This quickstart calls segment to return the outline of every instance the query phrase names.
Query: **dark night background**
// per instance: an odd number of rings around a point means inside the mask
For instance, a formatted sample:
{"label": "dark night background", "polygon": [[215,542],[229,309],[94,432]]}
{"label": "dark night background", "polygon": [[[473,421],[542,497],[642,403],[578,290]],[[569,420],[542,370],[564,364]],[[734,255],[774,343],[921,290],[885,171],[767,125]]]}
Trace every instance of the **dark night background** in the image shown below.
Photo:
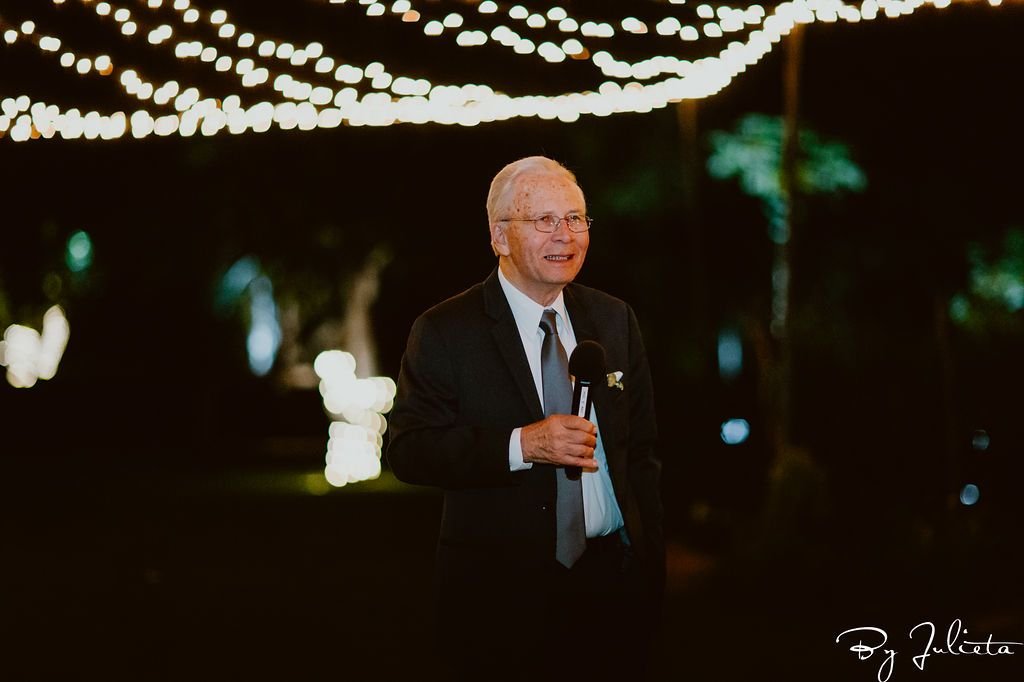
{"label": "dark night background", "polygon": [[[892,20],[806,26],[800,88],[800,125],[846,145],[868,182],[859,194],[798,197],[792,252],[792,458],[782,467],[767,434],[756,333],[768,320],[772,251],[760,202],[706,171],[712,130],[732,130],[747,113],[782,114],[782,47],[696,107],[696,129],[675,108],[562,123],[527,118],[469,128],[434,125],[136,140],[0,142],[0,323],[35,326],[53,301],[66,308],[72,334],[56,377],[27,389],[0,387],[0,679],[329,679],[430,679],[430,571],[440,509],[439,494],[395,483],[386,470],[380,480],[329,490],[321,476],[329,422],[317,391],[286,388],[277,372],[255,378],[246,365],[244,315],[215,306],[218,281],[231,264],[247,254],[260,259],[280,295],[304,302],[303,341],[311,341],[316,325],[345,313],[344,285],[376,248],[390,255],[371,314],[381,374],[396,377],[410,323],[426,308],[486,277],[493,265],[483,203],[491,177],[508,161],[531,154],[551,155],[576,172],[596,220],[582,281],[632,302],[645,334],[657,392],[670,553],[664,634],[657,665],[662,680],[875,679],[880,654],[863,663],[834,640],[846,628],[869,625],[886,629],[898,653],[893,679],[1020,679],[1022,656],[932,658],[922,673],[909,661],[922,647],[905,636],[912,625],[934,620],[941,640],[950,621],[960,617],[975,639],[1024,641],[1021,541],[1023,314],[977,298],[972,292],[972,252],[998,261],[1008,233],[1024,227],[1020,197],[1024,107],[1019,77],[1024,6],[974,3]],[[342,43],[342,9],[301,2],[288,12],[224,2],[239,24],[302,41],[320,37],[328,49],[364,61],[380,55],[441,82],[506,81],[508,90],[568,90],[586,76],[568,68],[562,84],[534,61],[467,60],[463,50],[433,41],[428,62],[416,30],[387,39],[379,22]],[[61,71],[29,46],[0,49],[0,97],[25,93],[62,105],[112,110],[134,106],[113,87]],[[36,15],[63,27],[84,48],[120,39],[76,8],[4,1],[0,17],[12,24]],[[722,328],[736,328],[743,338],[744,370],[734,381],[719,378],[715,349]],[[90,233],[95,255],[89,270],[71,274],[64,263],[65,242],[78,229]],[[731,447],[718,436],[723,420],[747,418],[751,438]],[[958,294],[974,303],[969,321],[949,315]],[[49,272],[60,275],[63,287],[52,301],[41,284]],[[960,504],[960,490],[970,482],[981,490],[976,505]],[[178,68],[153,58],[151,72]],[[607,2],[589,10],[620,16]]]}

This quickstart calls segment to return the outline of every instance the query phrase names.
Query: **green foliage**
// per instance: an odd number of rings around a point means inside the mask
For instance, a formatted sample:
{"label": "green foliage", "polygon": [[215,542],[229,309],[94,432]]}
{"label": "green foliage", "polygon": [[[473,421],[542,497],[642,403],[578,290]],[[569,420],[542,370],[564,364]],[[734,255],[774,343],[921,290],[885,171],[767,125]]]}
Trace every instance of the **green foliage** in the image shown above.
{"label": "green foliage", "polygon": [[977,246],[971,246],[970,259],[972,264],[971,285],[973,293],[983,298],[1001,302],[1009,312],[1017,312],[1024,308],[1024,229],[1010,229],[1005,237],[1002,256],[995,262],[990,264],[986,260],[983,250]]}
{"label": "green foliage", "polygon": [[735,132],[713,131],[709,136],[712,152],[708,160],[708,172],[716,179],[737,178],[744,193],[768,203],[782,198],[779,173],[781,166],[781,119],[757,114],[750,114],[741,119]]}
{"label": "green foliage", "polygon": [[[782,207],[782,192],[780,178],[782,156],[783,122],[781,117],[758,114],[750,114],[741,118],[734,131],[713,131],[709,136],[712,152],[708,160],[708,172],[716,179],[737,179],[744,193],[762,200],[770,217]],[[865,174],[858,165],[851,160],[849,148],[843,143],[825,138],[810,130],[801,130],[798,134],[799,155],[797,163],[797,190],[805,194],[837,194],[863,191],[867,183]]]}
{"label": "green foliage", "polygon": [[1024,229],[1014,228],[1007,231],[999,253],[991,254],[979,244],[971,244],[968,250],[968,258],[971,266],[968,291],[959,293],[951,299],[949,314],[955,323],[974,331],[998,328],[1019,327],[1022,323],[1020,311],[1024,310]]}

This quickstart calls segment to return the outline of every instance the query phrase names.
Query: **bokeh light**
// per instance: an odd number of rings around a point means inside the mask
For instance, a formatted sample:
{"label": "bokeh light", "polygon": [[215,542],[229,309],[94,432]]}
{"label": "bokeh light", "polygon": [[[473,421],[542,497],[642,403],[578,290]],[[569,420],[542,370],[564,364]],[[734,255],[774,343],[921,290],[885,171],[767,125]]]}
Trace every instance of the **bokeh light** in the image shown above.
{"label": "bokeh light", "polygon": [[972,506],[978,502],[980,498],[980,491],[977,485],[973,484],[966,484],[962,489],[960,493],[960,503],[966,506]]}
{"label": "bokeh light", "polygon": [[87,232],[83,231],[76,231],[68,240],[66,248],[65,260],[68,267],[72,272],[83,272],[89,268],[93,259],[93,247],[91,239]]}
{"label": "bokeh light", "polygon": [[[137,16],[113,2],[95,6],[103,20],[118,22],[121,34],[129,36],[142,29],[149,45],[172,50],[176,59],[203,63],[216,72],[229,74],[233,62],[241,93],[286,75],[294,81],[292,88],[277,88],[285,100],[304,100],[300,118],[286,117],[248,126],[240,115],[228,121],[220,104],[238,92],[198,93],[175,101],[177,113],[168,120],[149,111],[129,117],[125,112],[62,110],[51,104],[36,101],[49,113],[14,123],[8,113],[0,118],[0,136],[19,141],[59,137],[113,140],[129,133],[138,140],[151,134],[187,136],[267,132],[276,123],[283,131],[334,128],[341,124],[387,126],[400,123],[474,126],[523,116],[574,122],[584,115],[603,116],[619,113],[642,113],[687,99],[699,99],[714,95],[770,52],[799,23],[873,20],[881,7],[887,16],[908,16],[928,3],[937,9],[950,5],[948,0],[847,4],[843,2],[811,3],[801,0],[779,4],[769,12],[757,4],[743,10],[720,7],[717,16],[710,5],[700,5],[696,12],[705,21],[699,29],[668,15],[652,25],[631,15],[612,22],[579,21],[559,6],[533,13],[519,4],[508,9],[508,15],[523,32],[551,32],[549,22],[557,21],[559,32],[579,35],[560,45],[537,36],[532,40],[501,24],[488,32],[475,25],[479,14],[493,14],[503,9],[495,3],[480,3],[477,14],[441,13],[424,4],[418,12],[409,0],[393,3],[389,13],[383,3],[363,3],[370,21],[419,21],[423,13],[437,15],[424,23],[423,32],[469,49],[492,44],[554,64],[589,58],[605,77],[613,80],[583,91],[555,95],[534,93],[511,97],[489,84],[474,96],[455,101],[434,94],[442,88],[476,86],[434,84],[427,93],[373,97],[399,79],[417,80],[383,67],[343,109],[335,109],[339,92],[326,84],[304,81],[282,70],[316,60],[315,73],[325,76],[335,67],[335,80],[354,85],[362,67],[325,53],[324,45],[313,40],[304,47],[244,30],[234,39],[238,29],[221,7],[204,14],[186,4],[175,3],[175,20],[191,37],[198,29],[224,44],[218,48],[199,40],[170,41],[175,32],[165,12],[155,16],[162,3],[151,3]],[[642,36],[651,32],[664,37],[676,32],[683,41],[705,41],[711,48],[693,62],[679,59],[652,41],[646,56],[636,61],[621,60],[607,50],[592,50],[580,39],[608,40],[623,32]],[[59,36],[38,36],[32,20],[6,27],[4,38],[9,45],[22,39],[50,55],[64,44]],[[74,66],[83,79],[113,73],[115,66],[107,56],[76,55],[70,48],[60,58],[61,65]],[[134,77],[120,82],[127,93],[145,101],[159,88],[129,68],[120,72]],[[738,34],[723,48],[722,33]],[[254,52],[266,65],[257,66],[252,58]]]}
{"label": "bokeh light", "polygon": [[747,440],[750,434],[750,426],[746,419],[739,418],[732,418],[722,423],[720,431],[720,436],[723,442],[728,445],[737,445],[741,444]]}
{"label": "bokeh light", "polygon": [[352,354],[338,350],[329,350],[319,353],[313,364],[314,371],[320,379],[319,389],[327,412],[334,418],[329,428],[328,452],[326,458],[325,477],[332,485],[339,487],[358,481],[375,479],[380,476],[383,439],[388,424],[383,415],[391,410],[397,389],[395,382],[387,377],[356,378],[356,360]]}
{"label": "bokeh light", "polygon": [[41,333],[33,328],[16,324],[9,326],[5,331],[0,346],[0,365],[7,368],[6,377],[11,386],[18,388],[28,388],[34,386],[38,380],[49,380],[55,376],[70,335],[70,328],[62,307],[54,306],[47,310],[43,317],[43,328]]}

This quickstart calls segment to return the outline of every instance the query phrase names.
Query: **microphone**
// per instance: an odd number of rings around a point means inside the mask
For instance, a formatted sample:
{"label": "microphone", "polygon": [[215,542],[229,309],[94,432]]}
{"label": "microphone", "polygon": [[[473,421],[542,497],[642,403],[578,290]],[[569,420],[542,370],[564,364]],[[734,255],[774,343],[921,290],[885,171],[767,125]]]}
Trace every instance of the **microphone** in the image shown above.
{"label": "microphone", "polygon": [[[569,361],[569,371],[575,378],[572,402],[572,414],[587,419],[590,413],[592,403],[591,386],[599,384],[605,376],[604,371],[606,365],[604,348],[598,342],[586,340],[576,346]],[[571,480],[578,480],[581,476],[582,471],[580,467],[566,467],[567,477]]]}

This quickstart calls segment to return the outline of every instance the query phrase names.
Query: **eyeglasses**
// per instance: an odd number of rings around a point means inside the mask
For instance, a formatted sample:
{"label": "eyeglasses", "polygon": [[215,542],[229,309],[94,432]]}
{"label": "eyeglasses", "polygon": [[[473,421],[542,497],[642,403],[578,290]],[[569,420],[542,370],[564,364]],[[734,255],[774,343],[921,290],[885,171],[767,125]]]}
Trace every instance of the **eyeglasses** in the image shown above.
{"label": "eyeglasses", "polygon": [[501,222],[532,222],[536,230],[543,233],[551,233],[556,232],[563,221],[571,232],[580,233],[588,231],[593,223],[593,219],[589,216],[576,214],[571,214],[560,218],[552,214],[548,214],[536,218],[528,219],[505,219]]}

